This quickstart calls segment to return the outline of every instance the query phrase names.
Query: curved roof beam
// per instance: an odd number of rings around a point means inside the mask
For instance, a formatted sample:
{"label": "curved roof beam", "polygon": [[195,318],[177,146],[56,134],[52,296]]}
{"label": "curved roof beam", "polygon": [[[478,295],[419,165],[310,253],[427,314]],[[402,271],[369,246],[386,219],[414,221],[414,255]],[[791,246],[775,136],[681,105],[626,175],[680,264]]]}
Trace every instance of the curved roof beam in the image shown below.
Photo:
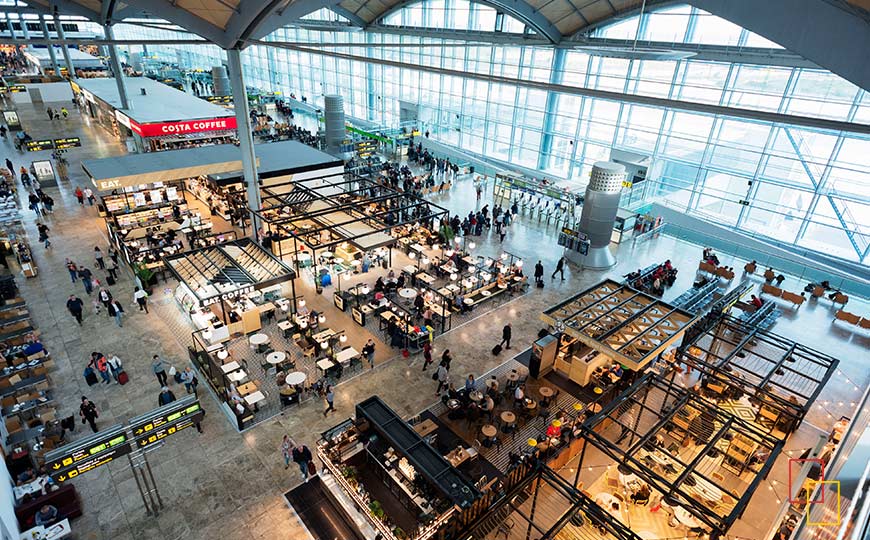
{"label": "curved roof beam", "polygon": [[[524,0],[472,0],[472,1],[505,13],[524,23],[553,44],[559,43],[563,37],[560,31],[542,15]],[[375,24],[397,11],[408,6],[427,1],[425,0],[406,0],[397,3],[379,15],[371,24]]]}
{"label": "curved roof beam", "polygon": [[718,0],[686,0],[691,4],[760,35],[808,59],[866,90],[870,89],[870,64],[867,60],[867,53],[870,49],[870,23],[860,12],[835,0]]}
{"label": "curved roof beam", "polygon": [[352,25],[357,26],[361,28],[365,28],[369,25],[363,19],[353,12],[343,7],[339,4],[334,5],[327,8],[331,10],[337,14],[347,19]]}
{"label": "curved roof beam", "polygon": [[363,19],[352,12],[338,5],[338,0],[296,0],[279,9],[272,9],[266,15],[247,36],[242,36],[241,41],[252,39],[261,39],[281,27],[294,23],[302,23],[301,18],[322,8],[330,9],[349,20],[352,25],[362,27],[368,26]]}
{"label": "curved roof beam", "polygon": [[236,41],[227,37],[227,33],[222,29],[184,9],[175,6],[164,0],[124,0],[127,5],[154,17],[165,20],[201,37],[223,48],[230,48]]}

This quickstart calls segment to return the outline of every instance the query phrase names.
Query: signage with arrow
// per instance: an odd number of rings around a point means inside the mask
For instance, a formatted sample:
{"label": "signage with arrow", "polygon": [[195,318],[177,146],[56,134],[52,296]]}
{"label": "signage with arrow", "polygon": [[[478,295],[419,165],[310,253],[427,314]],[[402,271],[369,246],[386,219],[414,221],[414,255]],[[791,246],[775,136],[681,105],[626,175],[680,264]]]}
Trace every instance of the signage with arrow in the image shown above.
{"label": "signage with arrow", "polygon": [[163,406],[139,417],[130,420],[129,422],[134,437],[137,438],[158,429],[191,417],[197,416],[196,421],[200,421],[205,414],[200,404],[194,396],[186,396],[181,399]]}
{"label": "signage with arrow", "polygon": [[[54,450],[46,455],[46,468],[53,477],[65,476],[64,481],[108,462],[131,451],[131,446],[124,428],[119,425],[105,431],[94,434],[72,445]],[[104,460],[105,456],[109,461]]]}
{"label": "signage with arrow", "polygon": [[202,411],[200,414],[188,417],[169,425],[164,425],[158,428],[150,430],[140,437],[135,439],[136,448],[142,449],[156,443],[177,432],[194,425],[202,419]]}

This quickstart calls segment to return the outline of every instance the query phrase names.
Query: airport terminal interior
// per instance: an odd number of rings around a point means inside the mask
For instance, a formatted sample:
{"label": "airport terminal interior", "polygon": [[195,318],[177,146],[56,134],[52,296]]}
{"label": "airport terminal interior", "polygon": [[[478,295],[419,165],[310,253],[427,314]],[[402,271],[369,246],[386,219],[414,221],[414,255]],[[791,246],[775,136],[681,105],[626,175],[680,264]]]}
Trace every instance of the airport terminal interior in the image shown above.
{"label": "airport terminal interior", "polygon": [[870,71],[870,4],[865,0],[148,0],[0,1],[0,352],[0,458],[0,540],[207,540],[864,540],[870,533]]}

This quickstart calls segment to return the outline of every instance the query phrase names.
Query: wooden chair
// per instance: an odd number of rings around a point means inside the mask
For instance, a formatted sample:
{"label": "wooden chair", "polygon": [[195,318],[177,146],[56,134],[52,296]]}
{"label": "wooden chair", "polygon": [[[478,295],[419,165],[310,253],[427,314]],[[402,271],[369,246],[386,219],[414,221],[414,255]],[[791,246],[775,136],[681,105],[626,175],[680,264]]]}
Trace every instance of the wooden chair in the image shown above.
{"label": "wooden chair", "polygon": [[823,296],[824,296],[825,290],[823,287],[816,285],[813,289],[811,296],[814,298],[819,298]]}
{"label": "wooden chair", "polygon": [[711,472],[711,477],[716,481],[720,483],[723,483],[725,479],[723,474],[716,472]]}
{"label": "wooden chair", "polygon": [[[847,312],[841,309],[835,313],[835,320],[841,320],[849,323],[855,325],[859,325],[861,318],[857,315],[850,312]],[[867,325],[862,327],[867,328]]]}
{"label": "wooden chair", "polygon": [[865,317],[860,320],[858,324],[862,329],[870,329],[870,318]]}
{"label": "wooden chair", "polygon": [[608,488],[614,490],[615,492],[619,490],[620,488],[619,482],[617,478],[611,476],[607,476],[606,480],[606,484]]}
{"label": "wooden chair", "polygon": [[767,294],[771,296],[777,297],[781,297],[783,292],[782,289],[766,283],[763,284],[761,289],[762,293]]}
{"label": "wooden chair", "polygon": [[772,281],[776,276],[772,269],[767,269],[764,273],[763,275],[765,280],[768,281]]}
{"label": "wooden chair", "polygon": [[837,292],[832,300],[833,304],[839,304],[844,305],[849,301],[849,297],[847,295]]}
{"label": "wooden chair", "polygon": [[744,267],[745,272],[749,274],[754,274],[757,268],[756,264],[749,262],[751,263],[747,263]]}

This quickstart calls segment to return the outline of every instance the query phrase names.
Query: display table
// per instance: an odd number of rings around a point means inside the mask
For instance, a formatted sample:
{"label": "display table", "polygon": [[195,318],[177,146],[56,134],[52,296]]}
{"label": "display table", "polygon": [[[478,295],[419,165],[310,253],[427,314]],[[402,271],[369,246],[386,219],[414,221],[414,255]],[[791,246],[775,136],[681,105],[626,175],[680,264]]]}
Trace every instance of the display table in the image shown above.
{"label": "display table", "polygon": [[19,540],[58,540],[69,537],[72,533],[68,518],[47,527],[43,526],[37,526],[21,533]]}
{"label": "display table", "polygon": [[307,378],[307,375],[303,372],[292,372],[287,375],[285,379],[286,384],[293,386],[297,386],[303,384]]}
{"label": "display table", "polygon": [[348,363],[354,358],[358,357],[360,354],[355,348],[350,347],[341,351],[336,355],[335,360],[339,363],[343,365]]}
{"label": "display table", "polygon": [[325,375],[327,371],[335,366],[335,365],[331,360],[327,359],[320,359],[316,364],[317,366],[322,372]]}
{"label": "display table", "polygon": [[241,367],[235,360],[230,362],[222,365],[221,370],[226,374],[230,373],[237,370]]}
{"label": "display table", "polygon": [[403,298],[410,299],[415,298],[417,295],[417,291],[413,289],[409,288],[403,288],[398,291],[399,296]]}
{"label": "display table", "polygon": [[286,360],[286,353],[279,351],[275,351],[268,354],[266,359],[269,364],[276,365],[281,363]]}

